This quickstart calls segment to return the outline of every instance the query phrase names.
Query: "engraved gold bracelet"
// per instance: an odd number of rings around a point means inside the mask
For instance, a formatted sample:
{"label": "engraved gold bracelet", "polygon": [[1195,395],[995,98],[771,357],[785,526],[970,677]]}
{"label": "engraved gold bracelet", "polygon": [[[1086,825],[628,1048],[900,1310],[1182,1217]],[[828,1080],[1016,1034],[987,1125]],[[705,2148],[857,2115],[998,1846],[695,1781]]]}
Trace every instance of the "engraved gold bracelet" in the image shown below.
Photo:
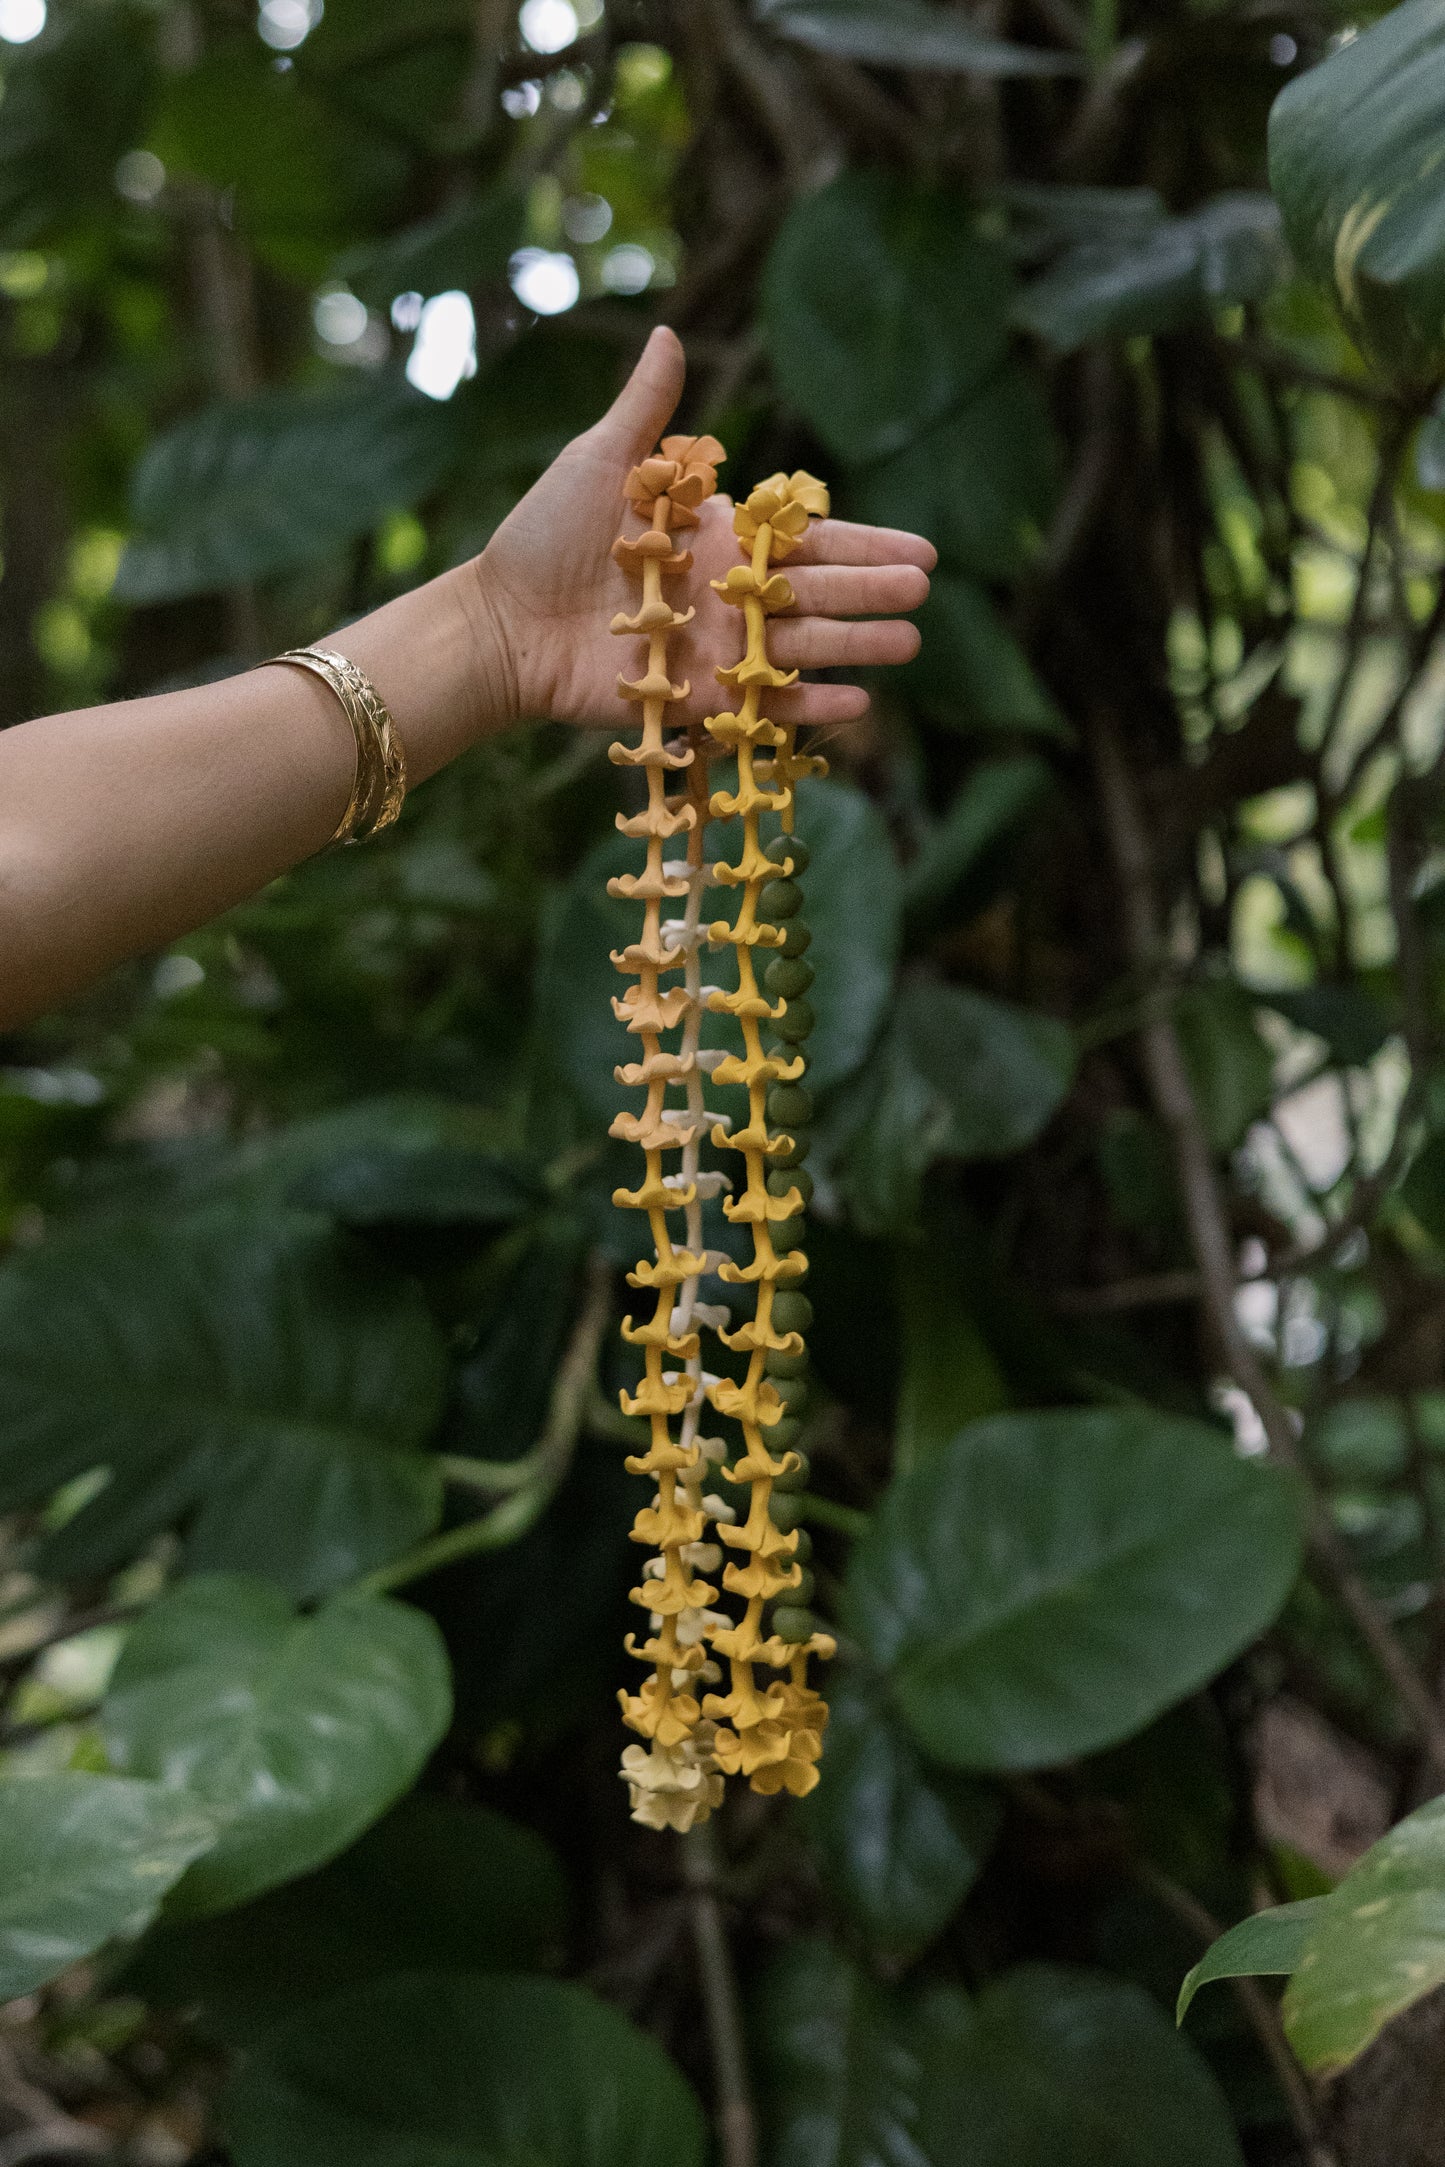
{"label": "engraved gold bracelet", "polygon": [[335,693],[347,717],[356,745],[356,763],[350,799],[331,841],[336,844],[369,840],[393,823],[399,815],[407,788],[405,755],[401,740],[388,710],[368,676],[344,655],[316,645],[287,651],[271,659],[305,669],[322,679]]}

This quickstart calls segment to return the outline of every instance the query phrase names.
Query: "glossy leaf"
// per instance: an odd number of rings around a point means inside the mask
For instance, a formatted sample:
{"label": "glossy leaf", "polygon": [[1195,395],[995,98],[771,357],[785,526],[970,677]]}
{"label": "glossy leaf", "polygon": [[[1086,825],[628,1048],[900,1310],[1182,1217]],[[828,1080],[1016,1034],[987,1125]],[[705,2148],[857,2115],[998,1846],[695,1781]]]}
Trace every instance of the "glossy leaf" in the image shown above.
{"label": "glossy leaf", "polygon": [[431,1620],[402,1602],[344,1595],[311,1616],[299,1616],[278,1589],[258,1580],[216,1575],[183,1582],[143,1616],[127,1637],[102,1713],[103,1736],[116,1767],[188,1796],[222,1825],[216,1848],[196,1864],[171,1903],[179,1916],[231,1907],[313,1869],[343,1850],[410,1787],[451,1720],[449,1668],[441,1637]]}
{"label": "glossy leaf", "polygon": [[970,2003],[948,1989],[928,1997],[916,2029],[924,2073],[920,2132],[930,2167],[1149,2167],[1244,2167],[1228,2110],[1211,2074],[1153,2000],[1140,1987],[1105,1975],[1063,1967],[1027,1965],[1014,1970]]}
{"label": "glossy leaf", "polygon": [[1272,1466],[1240,1459],[1219,1432],[1198,1423],[1133,1411],[1064,1411],[996,1416],[964,1429],[946,1450],[897,1475],[851,1556],[843,1616],[846,1627],[888,1678],[891,1697],[924,1749],[946,1764],[980,1770],[1020,1770],[1054,1765],[1123,1740],[1218,1672],[1273,1621],[1295,1581],[1300,1551],[1297,1505],[1289,1482]]}
{"label": "glossy leaf", "polygon": [[917,853],[905,870],[905,904],[909,913],[923,913],[943,902],[1039,804],[1051,786],[1050,770],[1034,755],[1023,755],[981,764],[971,772],[939,820],[926,832]]}
{"label": "glossy leaf", "polygon": [[166,2007],[199,2007],[205,2028],[230,2043],[249,2046],[302,2007],[365,1981],[427,1968],[458,1972],[532,1969],[549,1961],[562,1941],[567,1893],[558,1863],[541,1836],[488,1808],[425,1795],[408,1797],[328,1866],[233,1911],[184,1923],[164,1923],[150,1935],[125,1984]]}
{"label": "glossy leaf", "polygon": [[525,195],[516,189],[503,187],[479,196],[465,196],[432,217],[387,236],[386,240],[348,252],[336,264],[336,272],[364,302],[386,311],[397,294],[413,291],[427,297],[449,290],[472,290],[504,280],[510,257],[523,238]]}
{"label": "glossy leaf", "polygon": [[[856,475],[844,506],[863,518],[927,534],[937,547],[946,571],[965,571],[985,580],[1016,577],[1031,561],[1054,504],[1060,456],[1049,412],[1036,377],[1010,365],[996,375],[961,407],[891,457]],[[1020,707],[1024,696],[1019,666],[1008,663],[1007,705]],[[975,688],[981,671],[974,665]]]}
{"label": "glossy leaf", "polygon": [[1377,1000],[1361,987],[1323,983],[1295,989],[1273,990],[1258,997],[1260,1004],[1285,1016],[1294,1026],[1323,1040],[1332,1058],[1345,1067],[1365,1066],[1389,1039],[1393,1028],[1390,1017]]}
{"label": "glossy leaf", "polygon": [[432,1972],[372,1983],[310,2009],[270,2040],[235,2078],[221,2114],[237,2167],[397,2167],[512,2167],[635,2167],[639,2160],[667,2161],[667,2167],[702,2167],[707,2150],[702,2117],[692,2091],[659,2047],[612,2007],[575,1985],[522,1977],[483,1979]]}
{"label": "glossy leaf", "polygon": [[911,1960],[942,1930],[972,1885],[995,1840],[1002,1816],[999,1796],[984,1785],[929,1765],[897,1718],[856,1672],[842,1669],[830,1677],[826,1780],[806,1801],[803,1812],[825,1884],[876,1954],[893,1961]]}
{"label": "glossy leaf", "polygon": [[389,377],[338,389],[270,391],[204,408],[149,444],[134,478],[131,509],[134,528],[116,581],[117,596],[133,603],[172,601],[293,571],[334,553],[373,528],[387,512],[413,505],[433,487],[454,457],[464,423],[456,402],[436,402]]}
{"label": "glossy leaf", "polygon": [[919,0],[758,0],[757,15],[774,33],[815,50],[877,66],[974,74],[994,79],[1076,73],[1080,65],[1075,56],[1006,42],[977,29],[968,19]]}
{"label": "glossy leaf", "polygon": [[1269,171],[1291,245],[1304,269],[1332,289],[1337,305],[1362,348],[1385,372],[1414,385],[1436,380],[1445,361],[1445,182],[1437,152],[1445,117],[1445,4],[1440,0],[1406,0],[1282,89],[1269,118]]}
{"label": "glossy leaf", "polygon": [[1220,981],[1187,987],[1175,1004],[1174,1019],[1186,1065],[1211,1146],[1218,1153],[1238,1146],[1251,1123],[1268,1111],[1273,1094],[1274,1059],[1256,1024],[1253,999],[1233,983]]}
{"label": "glossy leaf", "polygon": [[308,1598],[393,1557],[434,1527],[442,1503],[436,1463],[419,1449],[440,1414],[445,1350],[417,1290],[306,1219],[210,1213],[159,1220],[124,1220],[61,1236],[11,1257],[0,1278],[0,1506],[36,1502],[74,1474],[110,1467],[112,1484],[50,1541],[48,1567],[57,1573],[111,1570],[161,1527],[184,1521],[191,1565],[255,1570]]}
{"label": "glossy leaf", "polygon": [[1330,1899],[1321,1896],[1267,1909],[1245,1917],[1216,1940],[1202,1959],[1190,1969],[1180,1988],[1176,2014],[1181,2023],[1196,1993],[1204,1985],[1217,1980],[1292,1974]]}
{"label": "glossy leaf", "polygon": [[6,48],[4,74],[5,119],[0,131],[0,245],[13,248],[56,242],[74,227],[115,218],[121,209],[114,183],[115,163],[141,136],[155,78],[143,11],[130,5],[102,4],[78,10],[54,10],[47,31],[31,45]]}
{"label": "glossy leaf", "polygon": [[291,1193],[297,1205],[324,1212],[352,1228],[404,1223],[438,1226],[504,1226],[530,1215],[542,1200],[537,1182],[525,1164],[512,1159],[441,1145],[417,1150],[365,1148],[335,1158],[302,1179]]}
{"label": "glossy leaf", "polygon": [[896,1271],[897,1302],[902,1332],[903,1362],[894,1431],[894,1465],[908,1467],[943,1450],[965,1424],[1002,1411],[1009,1403],[1008,1389],[970,1306],[969,1291],[958,1268],[956,1237],[932,1227],[925,1243],[900,1247]]}
{"label": "glossy leaf", "polygon": [[1284,2000],[1284,2023],[1293,2049],[1308,2069],[1326,2075],[1354,2061],[1393,2018],[1445,1982],[1445,1799],[1435,1798],[1410,1815],[1373,1846],[1327,1898],[1299,1955]]}
{"label": "glossy leaf", "polygon": [[1074,1053],[1070,1032],[1056,1020],[966,989],[913,978],[902,985],[882,1041],[851,1089],[843,1120],[847,1134],[845,1184],[864,1231],[909,1232],[916,1218],[921,1180],[928,1166],[940,1158],[989,1159],[1007,1156],[1033,1141],[1058,1107],[1073,1077]]}
{"label": "glossy leaf", "polygon": [[1288,262],[1281,242],[1279,211],[1269,196],[1239,192],[1217,197],[1186,216],[1160,219],[1142,229],[1089,238],[1065,253],[1024,290],[1014,308],[1014,320],[1062,353],[1097,338],[1122,338],[1169,330],[1229,306],[1261,300],[1282,278]]}
{"label": "glossy leaf", "polygon": [[768,2167],[935,2167],[917,2141],[921,2071],[895,1995],[822,1941],[795,1940],[776,1956],[761,1980],[754,2002],[754,2026],[761,2050],[760,2075]]}
{"label": "glossy leaf", "polygon": [[168,1891],[214,1840],[217,1826],[190,1795],[119,1777],[69,1771],[0,1781],[0,2003],[27,1994],[114,1938],[138,1935],[148,1925]]}
{"label": "glossy leaf", "polygon": [[959,196],[922,188],[878,171],[851,171],[794,205],[779,234],[763,277],[763,323],[780,390],[835,455],[854,464],[896,453],[982,388],[1003,362],[1012,283],[1006,262],[995,245],[978,237],[972,205]]}
{"label": "glossy leaf", "polygon": [[931,594],[916,615],[923,646],[901,677],[933,723],[961,733],[1014,730],[1061,738],[1070,736],[1069,727],[983,588],[975,580],[953,572],[940,572],[933,578]]}

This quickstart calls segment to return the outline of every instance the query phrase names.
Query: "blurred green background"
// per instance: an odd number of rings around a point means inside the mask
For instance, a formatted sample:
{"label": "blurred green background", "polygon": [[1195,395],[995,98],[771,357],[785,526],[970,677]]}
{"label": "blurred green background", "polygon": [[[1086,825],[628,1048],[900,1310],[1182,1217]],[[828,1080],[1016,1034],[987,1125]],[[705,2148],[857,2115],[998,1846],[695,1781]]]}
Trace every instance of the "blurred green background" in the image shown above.
{"label": "blurred green background", "polygon": [[[698,1843],[633,1829],[615,1772],[634,1508],[617,1333],[635,1230],[608,1200],[631,1157],[605,1135],[615,1110],[616,781],[603,740],[544,723],[479,748],[420,790],[378,845],[315,859],[236,912],[0,1043],[0,2159],[315,2167],[1212,2167],[1439,2163],[1445,1735],[1445,832],[1441,804],[1445,511],[1445,6],[1413,0],[1375,23],[1303,0],[325,0],[0,0],[0,720],[204,682],[325,631],[475,552],[544,464],[607,406],[653,322],[674,324],[690,356],[682,425],[721,435],[735,492],[779,466],[825,474],[839,512],[925,531],[941,553],[922,648],[802,794],[818,1015],[806,1498],[819,1609],[840,1633],[822,1785],[808,1802],[739,1798]],[[1222,1965],[1276,1976],[1210,1990],[1175,2031],[1180,1980],[1224,1927],[1266,1913]]]}

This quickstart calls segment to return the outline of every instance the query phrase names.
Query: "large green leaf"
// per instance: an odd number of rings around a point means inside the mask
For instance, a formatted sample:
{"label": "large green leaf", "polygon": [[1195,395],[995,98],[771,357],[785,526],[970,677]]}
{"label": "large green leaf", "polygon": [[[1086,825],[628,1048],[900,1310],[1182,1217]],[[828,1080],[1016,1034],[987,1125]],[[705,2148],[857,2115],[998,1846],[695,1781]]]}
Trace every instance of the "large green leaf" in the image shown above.
{"label": "large green leaf", "polygon": [[1298,1958],[1284,2000],[1285,2023],[1292,2047],[1307,2068],[1325,2074],[1341,2068],[1361,2053],[1394,2016],[1445,1983],[1445,1799],[1436,1798],[1414,1812],[1372,1847],[1329,1896]]}
{"label": "large green leaf", "polygon": [[165,1894],[214,1840],[217,1826],[192,1797],[145,1781],[65,1771],[0,1783],[0,2003],[28,1993],[114,1938],[134,1936],[149,1924]]}
{"label": "large green leaf", "polygon": [[1083,1410],[999,1415],[964,1429],[946,1450],[897,1475],[851,1557],[843,1611],[847,1628],[888,1676],[893,1700],[926,1750],[945,1763],[983,1771],[1050,1766],[1123,1740],[1218,1672],[1273,1621],[1290,1591],[1300,1560],[1298,1513],[1291,1485],[1273,1466],[1240,1459],[1220,1433],[1202,1424],[1132,1411]]}
{"label": "large green leaf", "polygon": [[236,2167],[420,2167],[636,2167],[640,2161],[702,2167],[707,2148],[702,2115],[687,2084],[659,2047],[615,2010],[576,1985],[523,1977],[473,1979],[433,1972],[373,1983],[307,2011],[248,2062],[234,2081],[221,2113]]}
{"label": "large green leaf", "polygon": [[972,206],[957,195],[921,188],[879,171],[850,171],[793,207],[769,256],[763,284],[763,325],[779,387],[834,454],[854,464],[895,453],[979,390],[1003,361],[1012,284],[1006,260],[995,245],[979,237]]}
{"label": "large green leaf", "polygon": [[[810,1087],[822,1091],[840,1083],[861,1064],[874,1038],[892,985],[901,928],[901,877],[884,822],[869,800],[850,784],[813,781],[799,786],[796,828],[810,850],[803,915],[814,936],[807,956],[817,975],[809,996],[818,1020],[807,1047]],[[641,865],[641,845],[617,835],[594,846],[567,885],[538,967],[537,1014],[538,1039],[583,1106],[602,1124],[636,1096],[615,1082],[614,1067],[636,1059],[636,1048],[610,1007],[625,985],[608,958],[636,935],[640,905],[606,895],[607,878]],[[704,903],[705,916],[730,917],[736,913],[732,890],[715,889]],[[704,1024],[705,1043],[736,1044],[735,1026],[720,1017]],[[714,827],[707,838],[716,857],[735,855],[725,831]]]}
{"label": "large green leaf", "polygon": [[945,901],[953,890],[977,871],[1049,793],[1052,778],[1043,761],[1030,754],[984,762],[971,772],[939,820],[927,831],[905,874],[905,906],[909,914],[922,914]]}
{"label": "large green leaf", "polygon": [[444,1346],[417,1290],[311,1220],[209,1213],[163,1220],[125,1220],[62,1236],[11,1257],[0,1278],[0,1510],[37,1501],[72,1476],[99,1466],[112,1470],[111,1484],[51,1541],[48,1568],[60,1574],[111,1570],[159,1528],[184,1520],[191,1565],[260,1571],[303,1598],[321,1593],[396,1555],[434,1527],[442,1504],[436,1462],[419,1449],[439,1417],[445,1373]]}
{"label": "large green leaf", "polygon": [[1057,351],[1068,352],[1090,340],[1164,331],[1228,306],[1260,300],[1279,280],[1285,268],[1278,209],[1268,196],[1237,191],[1214,199],[1188,215],[1088,239],[1065,253],[1019,295],[1013,319],[1037,334]]}
{"label": "large green leaf", "polygon": [[1186,1975],[1179,1992],[1176,2016],[1181,2023],[1199,1987],[1214,1981],[1247,1977],[1288,1975],[1294,1971],[1329,1899],[1325,1897],[1313,1897],[1251,1914],[1224,1933]]}
{"label": "large green leaf", "polygon": [[437,402],[388,377],[334,389],[267,391],[248,399],[220,402],[186,419],[148,445],[134,477],[131,507],[134,529],[117,576],[116,594],[132,603],[171,601],[296,570],[337,551],[371,529],[387,512],[411,505],[431,490],[455,456],[466,422],[456,402]]}
{"label": "large green leaf", "polygon": [[919,978],[903,983],[881,1042],[849,1093],[839,1119],[847,1138],[844,1180],[857,1220],[864,1231],[909,1233],[915,1223],[923,1174],[936,1159],[999,1158],[1021,1149],[1039,1135],[1063,1099],[1072,1077],[1075,1051],[1068,1029],[1055,1019],[1010,1005],[974,991]]}
{"label": "large green leaf", "polygon": [[525,192],[505,185],[480,196],[465,196],[430,218],[342,256],[335,271],[367,304],[386,311],[397,294],[413,290],[427,296],[454,289],[469,290],[503,280],[510,257],[523,237],[526,203]]}
{"label": "large green leaf", "polygon": [[970,2004],[949,1989],[927,1997],[916,2031],[923,2068],[921,2138],[931,2167],[1160,2167],[1244,2167],[1229,2113],[1210,2073],[1142,1988],[1107,1976],[1062,1967],[1027,1965],[1013,1971]]}
{"label": "large green leaf", "polygon": [[1068,725],[978,580],[943,570],[935,575],[929,597],[916,614],[922,646],[899,680],[916,696],[930,721],[961,733],[1012,730],[1068,738]]}
{"label": "large green leaf", "polygon": [[896,1716],[856,1671],[847,1668],[830,1679],[826,1777],[802,1808],[825,1883],[876,1954],[891,1960],[910,1960],[942,1930],[974,1881],[997,1835],[1002,1810],[998,1794],[978,1782],[929,1766]]}
{"label": "large green leaf", "polygon": [[757,0],[757,16],[776,34],[822,52],[881,66],[973,74],[998,79],[1078,72],[1081,64],[1075,55],[1022,46],[984,33],[965,17],[918,0]]}
{"label": "large green leaf", "polygon": [[[1035,376],[1010,363],[955,411],[889,458],[858,473],[848,488],[846,505],[867,519],[924,533],[936,544],[946,571],[967,571],[982,579],[1015,578],[1031,560],[1053,504],[1059,473],[1058,445],[1041,385]],[[1008,662],[1007,677],[994,705],[1022,708],[1026,692],[1017,662]],[[1042,694],[1030,703],[1036,713]],[[971,683],[977,688],[978,664]]]}
{"label": "large green leaf", "polygon": [[73,226],[116,216],[121,208],[114,181],[115,163],[140,137],[155,75],[151,30],[144,10],[129,5],[97,4],[79,9],[52,9],[50,27],[33,45],[4,51],[4,121],[0,128],[0,245],[15,248],[58,240]]}
{"label": "large green leaf", "polygon": [[1329,284],[1348,325],[1367,354],[1388,374],[1412,384],[1433,384],[1445,368],[1445,171],[1438,154],[1445,117],[1445,0],[1406,0],[1282,90],[1269,116],[1270,183],[1283,211],[1287,235],[1305,271]]}
{"label": "large green leaf", "polygon": [[334,250],[364,235],[398,201],[406,176],[406,158],[374,129],[367,129],[312,92],[301,71],[275,69],[259,44],[216,50],[196,67],[169,79],[150,143],[168,169],[198,178],[233,206],[237,222],[255,250],[285,272],[301,277],[320,276]]}
{"label": "large green leaf", "polygon": [[408,1797],[331,1865],[242,1907],[214,1917],[157,1927],[125,1982],[154,2003],[200,2009],[206,2027],[228,2042],[248,2046],[300,2008],[370,1979],[427,1968],[461,1971],[525,1970],[549,1961],[562,1941],[567,1893],[558,1863],[541,1836],[489,1809],[425,1795]]}
{"label": "large green leaf", "polygon": [[1267,1112],[1273,1095],[1274,1059],[1256,1024],[1253,998],[1230,981],[1204,982],[1183,990],[1174,1006],[1174,1021],[1186,1065],[1211,1146],[1219,1153],[1238,1146],[1251,1123]]}
{"label": "large green leaf", "polygon": [[175,1912],[190,1916],[235,1905],[319,1866],[346,1847],[410,1787],[451,1720],[449,1666],[438,1628],[419,1611],[388,1599],[342,1595],[311,1616],[299,1616],[281,1592],[262,1581],[215,1574],[182,1583],[142,1617],[126,1639],[102,1712],[103,1735],[116,1766],[190,1798],[223,1827],[217,1845],[192,1870],[172,1901]]}
{"label": "large green leaf", "polygon": [[823,1942],[797,1940],[772,1961],[758,1988],[754,2009],[769,2167],[935,2167],[916,2140],[921,2075],[917,2056],[907,2039],[895,1996]]}
{"label": "large green leaf", "polygon": [[931,1225],[926,1241],[899,1248],[895,1284],[902,1339],[903,1360],[894,1429],[894,1464],[906,1467],[943,1450],[964,1424],[1002,1411],[1009,1403],[1010,1394],[970,1305],[970,1291],[960,1266],[959,1241],[953,1230]]}

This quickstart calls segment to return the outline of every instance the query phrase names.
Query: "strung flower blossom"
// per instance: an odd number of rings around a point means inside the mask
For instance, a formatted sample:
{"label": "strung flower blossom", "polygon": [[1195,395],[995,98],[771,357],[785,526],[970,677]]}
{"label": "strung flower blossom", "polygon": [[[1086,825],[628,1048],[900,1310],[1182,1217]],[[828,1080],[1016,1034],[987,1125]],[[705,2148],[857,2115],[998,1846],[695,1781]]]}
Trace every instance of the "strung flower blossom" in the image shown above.
{"label": "strung flower blossom", "polygon": [[724,1782],[711,1756],[712,1725],[700,1724],[691,1736],[670,1747],[632,1745],[623,1750],[620,1774],[629,1787],[632,1817],[642,1825],[657,1829],[670,1828],[682,1834],[701,1822],[722,1802]]}
{"label": "strung flower blossom", "polygon": [[668,497],[673,508],[673,525],[695,525],[698,506],[716,491],[716,466],[726,457],[722,445],[712,436],[691,437],[678,435],[663,439],[660,454],[653,454],[630,473],[624,491],[641,517],[652,520],[658,498]]}
{"label": "strung flower blossom", "polygon": [[790,476],[779,472],[758,485],[735,511],[734,526],[740,541],[752,545],[765,525],[772,530],[772,554],[779,557],[788,555],[806,530],[810,518],[828,516],[829,494],[825,484],[800,469]]}

